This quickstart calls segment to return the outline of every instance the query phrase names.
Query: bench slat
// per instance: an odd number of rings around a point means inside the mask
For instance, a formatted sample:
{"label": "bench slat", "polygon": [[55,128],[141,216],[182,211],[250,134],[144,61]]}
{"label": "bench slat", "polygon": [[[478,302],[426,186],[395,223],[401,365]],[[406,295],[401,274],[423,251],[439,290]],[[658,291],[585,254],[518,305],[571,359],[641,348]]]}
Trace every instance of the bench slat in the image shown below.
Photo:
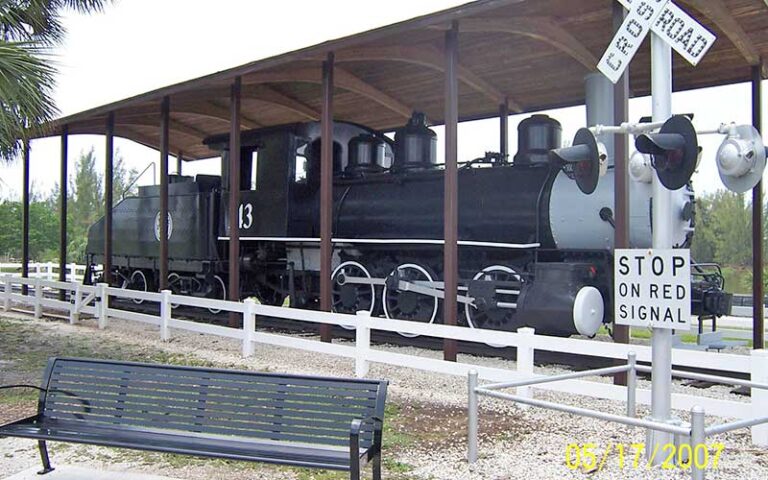
{"label": "bench slat", "polygon": [[323,419],[309,418],[298,418],[286,416],[256,417],[249,415],[226,415],[226,421],[222,419],[221,414],[209,410],[193,412],[187,411],[170,412],[120,405],[117,410],[114,405],[105,406],[91,405],[87,415],[82,415],[82,409],[80,405],[73,405],[71,409],[61,408],[54,410],[47,410],[47,416],[53,419],[65,414],[72,414],[85,420],[90,418],[111,423],[132,423],[131,419],[147,418],[160,422],[172,422],[177,424],[196,425],[206,425],[209,419],[215,426],[230,427],[241,429],[266,430],[280,430],[289,432],[308,433],[326,436],[339,436],[348,439],[351,421],[328,421]]}
{"label": "bench slat", "polygon": [[239,372],[235,371],[190,367],[110,362],[111,361],[97,362],[74,361],[67,359],[66,363],[62,360],[58,360],[53,370],[54,374],[64,371],[77,372],[84,374],[89,371],[97,371],[118,373],[123,374],[127,373],[144,374],[157,374],[177,378],[205,378],[237,381],[267,383],[314,386],[313,385],[342,387],[347,390],[354,390],[358,389],[376,391],[381,382],[362,379],[345,379],[295,375],[287,375],[257,372]]}
{"label": "bench slat", "polygon": [[[173,431],[186,431],[200,433],[206,433],[237,437],[254,438],[262,438],[279,441],[310,443],[343,446],[348,445],[349,437],[329,437],[286,432],[282,431],[274,432],[256,430],[227,428],[218,426],[208,426],[204,428],[186,423],[178,423],[166,421],[161,424],[150,419],[144,418],[142,419],[130,419],[129,426],[167,429]],[[110,421],[115,417],[105,417],[103,421],[98,417],[80,418],[77,414],[61,413],[51,418],[55,420],[65,420],[75,424],[79,422],[82,426],[96,424],[106,427],[112,427],[116,428],[123,424],[116,424]]]}
{"label": "bench slat", "polygon": [[[177,399],[212,402],[219,402],[223,405],[251,405],[265,403],[270,403],[287,408],[293,407],[300,408],[304,405],[315,405],[323,411],[345,413],[352,410],[368,411],[375,406],[375,402],[370,400],[363,402],[358,399],[346,397],[318,395],[312,396],[308,395],[294,396],[278,392],[248,392],[236,395],[226,392],[220,393],[216,390],[209,390],[205,392],[190,392],[141,388],[143,385],[135,385],[131,382],[126,382],[122,385],[98,385],[52,382],[50,388],[63,392],[71,393],[86,399],[111,398],[115,395],[122,396],[126,402],[131,398],[153,399],[172,405]],[[51,405],[55,405],[57,398],[72,397],[63,393],[58,397],[51,397]]]}
{"label": "bench slat", "polygon": [[102,385],[106,384],[113,385],[131,385],[142,386],[147,389],[153,389],[162,387],[163,390],[171,390],[190,391],[206,388],[225,393],[246,394],[264,392],[279,392],[297,396],[304,395],[338,395],[376,402],[376,391],[351,391],[336,387],[332,388],[325,388],[321,386],[311,387],[300,385],[289,385],[267,384],[255,382],[248,383],[242,382],[235,384],[224,384],[211,379],[200,379],[193,383],[184,383],[174,378],[138,378],[127,375],[119,378],[113,377],[86,377],[69,374],[59,374],[51,380],[57,384],[70,383],[81,385]]}
{"label": "bench slat", "polygon": [[[248,405],[249,406],[235,405],[217,401],[205,403],[205,410],[235,415],[292,416],[304,416],[315,419],[324,418],[331,420],[341,420],[345,421],[360,415],[364,415],[367,410],[363,408],[351,408],[342,412],[327,412],[323,405],[317,405],[305,403],[287,405],[283,402],[260,402],[258,406]],[[105,395],[102,399],[88,399],[88,405],[114,408],[116,401],[121,400],[121,406],[150,409],[161,403],[164,399],[125,397],[116,395],[109,397]],[[193,416],[199,411],[201,407],[199,402],[191,400],[187,401],[174,397],[173,411],[182,411]],[[56,400],[56,407],[51,409],[56,410],[59,404],[69,404],[77,401],[70,396],[59,393],[49,393],[49,397],[60,396],[61,398]],[[318,416],[317,412],[323,412],[322,418]],[[81,411],[83,404],[79,404]]]}

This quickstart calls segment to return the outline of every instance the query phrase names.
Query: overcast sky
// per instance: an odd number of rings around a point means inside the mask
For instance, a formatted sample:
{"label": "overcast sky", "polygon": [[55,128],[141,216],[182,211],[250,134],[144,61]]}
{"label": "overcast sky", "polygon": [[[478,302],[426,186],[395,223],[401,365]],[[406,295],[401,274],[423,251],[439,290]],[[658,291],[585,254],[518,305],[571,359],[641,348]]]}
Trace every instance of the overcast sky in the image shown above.
{"label": "overcast sky", "polygon": [[[68,31],[64,44],[57,50],[55,59],[59,72],[55,98],[62,114],[66,115],[255,60],[462,4],[467,0],[388,0],[384,2],[362,2],[354,0],[285,0],[277,1],[231,0],[119,0],[104,13],[90,16],[66,15],[64,23]],[[697,128],[713,128],[723,121],[750,122],[750,91],[746,84],[674,95],[673,110],[679,113],[695,113]],[[59,138],[33,141],[31,155],[33,188],[38,191],[49,191],[59,178]],[[498,120],[486,120],[461,125],[459,132],[459,160],[467,160],[480,156],[487,150],[498,150]],[[713,160],[720,138],[701,138],[704,155],[699,171],[693,178],[698,191],[713,191],[721,186]],[[116,147],[129,166],[141,170],[160,157],[157,152],[126,140],[116,139]],[[104,137],[73,135],[70,139],[70,172],[79,153],[94,147],[101,167],[104,151]],[[580,107],[546,112],[563,122],[565,140],[569,140],[585,122],[584,108]],[[21,188],[21,161],[0,168],[0,196],[17,195]],[[202,161],[185,168],[185,173],[218,173],[218,161]],[[630,106],[630,119],[650,114],[650,100],[632,99]],[[510,141],[512,153],[516,150],[516,126],[523,116],[510,118]],[[149,174],[139,183],[149,183],[152,179]]]}

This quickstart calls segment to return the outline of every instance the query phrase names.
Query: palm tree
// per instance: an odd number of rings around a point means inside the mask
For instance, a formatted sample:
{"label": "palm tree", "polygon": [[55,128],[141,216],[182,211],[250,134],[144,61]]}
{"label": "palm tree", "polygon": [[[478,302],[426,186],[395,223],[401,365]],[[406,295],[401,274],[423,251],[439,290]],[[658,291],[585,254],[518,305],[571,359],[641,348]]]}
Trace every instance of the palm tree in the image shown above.
{"label": "palm tree", "polygon": [[62,11],[68,9],[83,13],[100,12],[111,0],[0,0],[0,158],[11,159],[19,152],[21,142],[40,129],[42,125],[54,118],[58,112],[52,97],[55,70],[50,60],[50,48],[60,43],[65,33],[60,16]]}

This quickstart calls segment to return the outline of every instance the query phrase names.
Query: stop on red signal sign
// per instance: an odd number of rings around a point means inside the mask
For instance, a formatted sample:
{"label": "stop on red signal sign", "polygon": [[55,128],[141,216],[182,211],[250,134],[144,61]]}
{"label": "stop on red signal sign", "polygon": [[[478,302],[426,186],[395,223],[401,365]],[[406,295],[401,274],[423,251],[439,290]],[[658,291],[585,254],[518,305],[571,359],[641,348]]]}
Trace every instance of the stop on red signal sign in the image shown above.
{"label": "stop on red signal sign", "polygon": [[686,249],[616,249],[615,253],[614,270],[614,299],[616,324],[624,325],[685,330],[690,330],[690,291],[691,287],[690,252]]}

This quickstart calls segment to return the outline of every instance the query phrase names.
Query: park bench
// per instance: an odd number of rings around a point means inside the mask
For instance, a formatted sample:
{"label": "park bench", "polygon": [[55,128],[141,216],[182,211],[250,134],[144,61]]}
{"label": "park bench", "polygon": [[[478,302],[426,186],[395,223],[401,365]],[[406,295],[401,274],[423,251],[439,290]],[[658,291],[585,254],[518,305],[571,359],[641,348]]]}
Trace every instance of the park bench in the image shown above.
{"label": "park bench", "polygon": [[0,427],[0,435],[37,439],[45,474],[52,470],[45,441],[71,442],[132,449],[325,469],[349,471],[351,479],[360,479],[360,468],[372,462],[374,479],[381,479],[381,449],[386,381],[315,377],[75,358],[50,358],[45,371],[36,415]]}

